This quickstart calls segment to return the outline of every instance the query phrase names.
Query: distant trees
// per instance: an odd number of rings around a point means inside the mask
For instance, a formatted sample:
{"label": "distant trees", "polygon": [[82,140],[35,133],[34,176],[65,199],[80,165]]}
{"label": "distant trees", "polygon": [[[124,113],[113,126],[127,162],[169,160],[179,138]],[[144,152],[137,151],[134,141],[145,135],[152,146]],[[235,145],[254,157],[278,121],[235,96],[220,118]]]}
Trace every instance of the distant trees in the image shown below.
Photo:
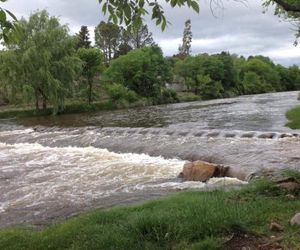
{"label": "distant trees", "polygon": [[81,28],[78,34],[76,34],[78,40],[77,43],[77,49],[82,48],[89,48],[91,47],[91,43],[90,38],[89,31],[87,26],[81,26]]}
{"label": "distant trees", "polygon": [[107,23],[103,21],[95,28],[95,43],[97,48],[101,49],[105,55],[105,59],[107,64],[114,58],[116,58],[121,55],[125,55],[126,54],[133,49],[137,49],[155,45],[151,32],[149,32],[147,25],[142,24],[129,30],[110,22]]}
{"label": "distant trees", "polygon": [[141,24],[140,26],[136,27],[134,27],[130,30],[126,30],[124,35],[128,37],[129,39],[129,45],[134,49],[138,49],[143,48],[149,46],[154,46],[155,44],[151,32],[149,32],[148,27],[147,25]]}
{"label": "distant trees", "polygon": [[106,63],[108,64],[111,61],[115,54],[117,54],[119,44],[120,36],[120,28],[119,26],[115,24],[110,22],[107,23],[103,21],[95,28],[95,43],[96,47],[100,49],[104,54]]}
{"label": "distant trees", "polygon": [[224,97],[229,97],[242,94],[254,94],[279,91],[300,89],[300,70],[298,66],[294,66],[287,68],[280,65],[276,65],[268,58],[261,56],[252,56],[247,59],[224,52],[223,53],[212,55],[203,54],[195,56],[189,56],[182,60],[177,60],[174,66],[174,78],[185,84],[188,88],[201,96],[205,99]]}

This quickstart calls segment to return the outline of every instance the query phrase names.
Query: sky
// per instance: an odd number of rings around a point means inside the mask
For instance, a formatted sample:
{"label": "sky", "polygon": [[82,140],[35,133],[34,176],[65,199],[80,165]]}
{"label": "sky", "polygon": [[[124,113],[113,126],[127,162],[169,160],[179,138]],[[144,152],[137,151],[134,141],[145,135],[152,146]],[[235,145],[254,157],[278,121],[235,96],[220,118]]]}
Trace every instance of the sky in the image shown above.
{"label": "sky", "polygon": [[[212,14],[208,0],[200,0],[201,9],[199,15],[186,7],[173,9],[167,5],[163,4],[167,18],[171,23],[163,33],[148,17],[144,21],[147,23],[156,43],[162,48],[166,56],[170,56],[177,53],[181,41],[184,28],[184,24],[187,19],[191,19],[193,36],[192,49],[192,54],[207,53],[211,54],[226,51],[240,55],[246,56],[259,54],[270,57],[276,62],[287,66],[294,64],[300,65],[300,44],[297,48],[293,44],[295,37],[295,27],[291,24],[280,19],[273,15],[273,9],[271,8],[265,12],[261,4],[262,0],[248,0],[245,4],[234,2],[234,0],[223,0],[224,8],[222,9],[216,7]],[[102,14],[98,0],[9,0],[3,5],[19,17],[28,17],[33,11],[45,9],[52,15],[59,17],[63,24],[68,24],[71,32],[74,34],[79,31],[82,24],[88,26],[93,39],[94,28],[100,21],[108,19]]]}

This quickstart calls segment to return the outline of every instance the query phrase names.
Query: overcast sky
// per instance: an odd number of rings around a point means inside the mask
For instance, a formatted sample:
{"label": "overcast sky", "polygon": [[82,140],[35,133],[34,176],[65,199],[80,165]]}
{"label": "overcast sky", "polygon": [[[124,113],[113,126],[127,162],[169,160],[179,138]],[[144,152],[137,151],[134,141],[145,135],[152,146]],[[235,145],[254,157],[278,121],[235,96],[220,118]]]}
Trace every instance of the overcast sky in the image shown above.
{"label": "overcast sky", "polygon": [[[209,0],[200,0],[201,10],[199,15],[195,13],[187,8],[181,8],[173,9],[167,6],[165,7],[168,20],[172,23],[163,33],[148,18],[146,22],[153,33],[155,41],[161,46],[166,55],[172,55],[176,53],[181,40],[184,27],[184,23],[187,19],[191,19],[193,36],[192,51],[193,54],[204,53],[218,53],[222,51],[227,51],[246,56],[260,54],[271,57],[275,62],[287,65],[296,64],[300,65],[300,44],[297,48],[293,46],[294,38],[294,27],[289,23],[283,21],[273,15],[272,9],[268,10],[264,15],[260,0],[248,0],[247,6],[228,0],[224,0],[224,11],[216,10],[213,16],[209,6]],[[72,33],[78,32],[81,25],[87,25],[90,29],[92,38],[94,27],[102,20],[106,20],[102,13],[97,0],[9,0],[4,6],[16,14],[19,19],[22,16],[28,17],[34,11],[38,9],[47,9],[51,15],[59,16],[62,22],[68,24]]]}

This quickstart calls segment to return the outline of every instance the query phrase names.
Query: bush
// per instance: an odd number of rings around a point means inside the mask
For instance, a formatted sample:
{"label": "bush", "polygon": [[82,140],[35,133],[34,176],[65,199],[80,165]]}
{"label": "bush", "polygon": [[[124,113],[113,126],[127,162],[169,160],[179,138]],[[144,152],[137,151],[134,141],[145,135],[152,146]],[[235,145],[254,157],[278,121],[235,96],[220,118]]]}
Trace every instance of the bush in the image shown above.
{"label": "bush", "polygon": [[130,90],[126,87],[121,84],[113,83],[114,84],[107,85],[106,88],[107,93],[112,101],[117,102],[122,102],[126,101],[127,102],[132,103],[138,100],[138,96],[137,95],[134,91]]}
{"label": "bush", "polygon": [[176,91],[169,89],[164,89],[166,88],[162,89],[160,95],[157,97],[153,98],[153,104],[164,104],[180,102],[180,101],[177,95]]}

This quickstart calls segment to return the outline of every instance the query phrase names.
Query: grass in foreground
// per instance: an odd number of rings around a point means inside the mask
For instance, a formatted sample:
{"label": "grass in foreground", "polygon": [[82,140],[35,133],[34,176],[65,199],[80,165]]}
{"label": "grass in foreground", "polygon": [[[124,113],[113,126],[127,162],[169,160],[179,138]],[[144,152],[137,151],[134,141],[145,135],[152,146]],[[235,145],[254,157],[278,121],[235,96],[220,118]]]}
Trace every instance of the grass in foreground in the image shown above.
{"label": "grass in foreground", "polygon": [[284,237],[282,244],[291,249],[300,249],[299,228],[289,226],[289,220],[300,209],[300,199],[290,200],[284,195],[272,184],[265,182],[260,182],[238,191],[230,191],[192,192],[176,194],[171,197],[151,202],[138,206],[100,210],[71,219],[61,224],[54,225],[40,231],[29,229],[8,229],[0,231],[0,249],[137,249],[222,249],[225,237],[238,232],[244,232],[269,236],[275,234],[270,232],[269,226],[270,222],[277,222],[285,227],[284,232],[279,234]]}
{"label": "grass in foreground", "polygon": [[287,126],[293,129],[300,129],[300,106],[298,106],[288,111],[286,115],[289,121],[286,126]]}

